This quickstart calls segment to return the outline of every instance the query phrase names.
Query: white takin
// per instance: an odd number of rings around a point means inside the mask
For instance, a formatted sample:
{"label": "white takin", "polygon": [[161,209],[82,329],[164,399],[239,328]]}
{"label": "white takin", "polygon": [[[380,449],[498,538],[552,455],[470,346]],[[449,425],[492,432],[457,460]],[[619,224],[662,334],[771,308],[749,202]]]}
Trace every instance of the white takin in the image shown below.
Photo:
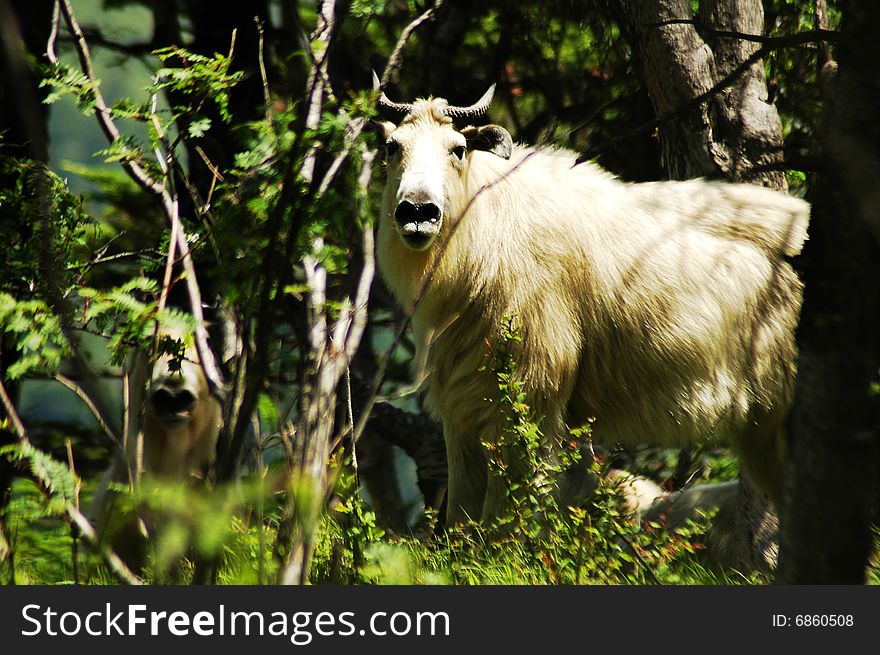
{"label": "white takin", "polygon": [[517,374],[547,438],[548,457],[567,425],[578,426],[594,416],[593,437],[601,442],[683,447],[715,440],[730,442],[739,455],[744,473],[775,502],[779,500],[784,443],[783,424],[794,388],[796,349],[793,335],[800,309],[802,286],[785,257],[799,254],[807,235],[809,205],[786,194],[751,185],[704,181],[625,183],[592,163],[575,164],[576,152],[514,145],[507,131],[496,125],[458,129],[452,120],[485,113],[494,89],[468,108],[452,107],[442,98],[420,99],[411,104],[393,103],[383,93],[379,104],[404,116],[399,124],[384,123],[387,152],[387,180],[378,230],[377,255],[384,280],[404,308],[414,308],[412,323],[427,406],[442,422],[447,446],[449,522],[495,517],[505,507],[504,482],[489,474],[482,441],[496,441],[504,421],[492,399],[498,396],[497,380],[487,365],[487,353],[506,317],[517,325],[521,341],[512,345]]}

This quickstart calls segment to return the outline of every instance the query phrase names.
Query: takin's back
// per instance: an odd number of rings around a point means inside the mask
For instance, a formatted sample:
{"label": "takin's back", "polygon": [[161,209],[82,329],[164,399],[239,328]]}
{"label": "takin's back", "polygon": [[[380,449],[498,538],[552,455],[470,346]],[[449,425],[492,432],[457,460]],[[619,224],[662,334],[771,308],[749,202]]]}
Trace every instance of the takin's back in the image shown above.
{"label": "takin's back", "polygon": [[800,307],[801,285],[785,257],[799,253],[806,236],[809,205],[782,193],[754,186],[698,180],[633,184],[623,183],[593,164],[573,165],[575,154],[561,150],[536,151],[517,147],[508,161],[479,151],[471,154],[466,191],[457,210],[482,188],[467,213],[453,231],[436,277],[444,305],[479,306],[480,312],[467,318],[481,322],[490,335],[503,316],[515,316],[522,322],[528,361],[521,369],[539,395],[543,382],[558,378],[572,353],[577,353],[577,370],[554,391],[570,390],[569,421],[575,423],[597,416],[594,433],[612,440],[680,445],[715,434],[740,442],[762,436],[749,434],[750,424],[778,426],[791,399],[796,354],[793,335]]}

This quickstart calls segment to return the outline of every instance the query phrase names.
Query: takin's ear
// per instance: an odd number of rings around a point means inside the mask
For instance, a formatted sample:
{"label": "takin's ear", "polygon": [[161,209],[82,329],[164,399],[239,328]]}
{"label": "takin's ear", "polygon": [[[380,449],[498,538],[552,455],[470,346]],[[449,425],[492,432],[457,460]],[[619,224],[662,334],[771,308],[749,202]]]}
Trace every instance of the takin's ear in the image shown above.
{"label": "takin's ear", "polygon": [[397,129],[397,125],[389,121],[369,120],[370,127],[374,130],[381,140],[383,144],[389,137],[392,132]]}
{"label": "takin's ear", "polygon": [[497,125],[489,125],[480,127],[468,126],[461,130],[461,134],[466,137],[468,149],[475,150],[480,150],[490,152],[504,159],[509,159],[512,153],[513,143],[512,138],[508,131]]}

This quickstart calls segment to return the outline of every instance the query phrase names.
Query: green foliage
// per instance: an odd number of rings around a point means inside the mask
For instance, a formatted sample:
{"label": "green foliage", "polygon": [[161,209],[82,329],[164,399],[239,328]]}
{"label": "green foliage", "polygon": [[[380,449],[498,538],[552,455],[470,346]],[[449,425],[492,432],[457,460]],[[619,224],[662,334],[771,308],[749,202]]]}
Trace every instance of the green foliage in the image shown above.
{"label": "green foliage", "polygon": [[76,100],[78,109],[85,115],[90,115],[94,112],[96,99],[95,90],[100,82],[93,82],[80,70],[72,68],[60,62],[57,66],[50,67],[47,74],[41,82],[41,87],[49,87],[51,90],[43,101],[49,105],[68,95],[72,95]]}
{"label": "green foliage", "polygon": [[[365,504],[349,461],[339,472],[336,488],[337,499],[333,503],[327,520],[331,523],[327,532],[330,548],[326,571],[327,581],[353,583],[370,581],[381,577],[380,573],[363,565],[372,549],[381,547],[385,531],[377,525],[375,514]],[[317,580],[321,580],[320,567],[317,572]]]}
{"label": "green foliage", "polygon": [[[0,514],[9,532],[12,561],[0,566],[0,584],[70,584],[74,579],[71,555],[72,536],[68,525],[55,512],[48,509],[46,498],[30,479],[20,478],[13,482],[11,501]],[[106,583],[110,581],[106,576],[96,583]]]}
{"label": "green foliage", "polygon": [[[503,480],[509,496],[509,511],[492,525],[472,524],[447,530],[443,536],[382,539],[373,543],[365,550],[366,564],[357,570],[365,581],[389,584],[569,584],[599,583],[624,584],[677,583],[703,584],[718,583],[718,575],[703,568],[698,560],[699,540],[707,527],[702,523],[672,533],[657,525],[642,525],[624,510],[622,484],[606,477],[608,465],[594,456],[585,463],[579,458],[577,445],[589,440],[589,425],[571,431],[566,447],[554,449],[561,457],[548,457],[547,443],[528,405],[510,353],[520,342],[514,319],[506,319],[490,352],[490,365],[498,382],[497,406],[505,418],[505,431],[498,438],[487,442],[490,473]],[[593,492],[588,498],[562,499],[554,481],[561,474],[579,471],[597,481]],[[742,583],[743,579],[724,579],[726,583]]]}
{"label": "green foliage", "polygon": [[[9,581],[17,584],[70,581],[73,568],[70,564],[71,543],[76,537],[67,524],[69,508],[78,508],[81,482],[68,466],[25,441],[0,447],[0,458],[8,458],[11,462],[22,466],[30,472],[30,479],[17,481],[14,485],[9,503],[0,509],[0,520],[11,536],[11,542],[7,545],[12,553],[18,553],[28,566],[0,572],[0,583],[4,583],[3,576],[8,575]],[[11,554],[3,553],[0,542],[0,553],[12,564]]]}
{"label": "green foliage", "polygon": [[4,226],[5,247],[4,257],[0,259],[0,290],[30,299],[37,297],[48,299],[65,294],[73,280],[72,270],[58,265],[83,259],[89,254],[90,246],[88,239],[93,232],[94,222],[83,207],[82,199],[70,193],[66,182],[41,163],[7,156],[0,150],[0,221]]}
{"label": "green foliage", "polygon": [[123,163],[141,160],[143,152],[133,137],[125,135],[114,141],[108,148],[102,149],[96,152],[96,156],[102,157],[105,163],[111,163],[116,162]]}
{"label": "green foliage", "polygon": [[353,16],[360,18],[369,18],[373,16],[382,14],[386,10],[387,0],[354,0],[351,4],[350,10]]}
{"label": "green foliage", "polygon": [[11,337],[19,356],[16,361],[8,366],[5,374],[12,379],[17,379],[27,374],[50,374],[56,370],[64,357],[70,354],[70,346],[63,332],[59,316],[44,302],[39,300],[19,301],[7,293],[0,293],[0,329]]}
{"label": "green foliage", "polygon": [[76,506],[78,502],[78,490],[80,483],[74,474],[66,464],[58,461],[28,443],[24,443],[0,447],[0,456],[7,456],[14,461],[26,464],[30,470],[33,477],[39,481],[47,497],[46,511],[50,514],[59,515],[65,514],[68,506]]}
{"label": "green foliage", "polygon": [[[123,362],[129,349],[134,345],[145,349],[149,339],[155,335],[157,327],[162,321],[172,319],[179,325],[188,323],[179,312],[165,311],[160,314],[153,298],[159,293],[155,282],[144,278],[134,278],[119,287],[101,291],[87,287],[79,288],[79,294],[83,300],[82,319],[84,326],[90,326],[99,333],[109,335],[108,349],[111,354],[111,363],[119,365]],[[142,300],[143,296],[151,299],[146,301]]]}
{"label": "green foliage", "polygon": [[[241,80],[243,73],[239,71],[230,71],[231,58],[217,53],[210,57],[197,54],[176,46],[159,49],[153,52],[166,66],[155,72],[153,91],[168,90],[171,97],[187,103],[174,106],[175,111],[186,114],[198,114],[206,102],[213,102],[225,123],[232,119],[229,109],[229,92]],[[203,129],[208,130],[203,119],[198,119]],[[173,61],[177,66],[168,66]]]}
{"label": "green foliage", "polygon": [[498,382],[497,408],[504,418],[505,424],[502,435],[488,435],[483,445],[487,452],[489,473],[502,481],[512,507],[510,516],[502,518],[497,527],[502,531],[513,530],[519,532],[534,549],[545,539],[542,516],[558,511],[553,482],[568,466],[574,465],[578,455],[578,450],[567,451],[558,443],[547,443],[528,404],[523,381],[518,377],[514,352],[522,341],[514,317],[505,317],[499,329],[499,334],[490,351],[491,368]]}

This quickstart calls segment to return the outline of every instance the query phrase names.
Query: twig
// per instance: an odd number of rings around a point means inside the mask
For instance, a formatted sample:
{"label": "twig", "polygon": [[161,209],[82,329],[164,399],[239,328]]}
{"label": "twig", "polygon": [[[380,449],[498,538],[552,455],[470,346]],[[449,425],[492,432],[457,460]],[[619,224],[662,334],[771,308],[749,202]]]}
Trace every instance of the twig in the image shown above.
{"label": "twig", "polygon": [[717,30],[707,26],[693,19],[670,19],[649,25],[654,28],[678,25],[695,25],[712,37],[721,38],[729,38],[762,44],[772,49],[787,47],[794,47],[814,43],[825,43],[830,42],[835,43],[840,40],[840,33],[826,28],[819,28],[788,35],[774,37],[727,30]]}
{"label": "twig", "polygon": [[[71,541],[71,553],[73,568],[74,585],[79,585],[79,566],[78,553],[79,531],[72,522],[70,523]],[[78,511],[80,502],[81,483],[76,473],[71,439],[67,438],[65,442],[69,468],[76,481],[74,492],[74,505]]]}
{"label": "twig", "polygon": [[93,415],[99,426],[115,445],[119,445],[120,441],[118,436],[112,428],[106,421],[102,413],[95,404],[90,396],[75,381],[60,373],[56,373],[53,378],[74,393],[82,400]]}
{"label": "twig", "polygon": [[644,571],[647,572],[655,585],[662,585],[662,583],[649,565],[628,538],[616,527],[612,525],[612,529],[618,538],[621,539],[634,555],[641,565]]}
{"label": "twig", "polygon": [[[81,68],[93,86],[93,90],[96,110],[95,115],[106,138],[112,143],[121,138],[121,134],[112,119],[110,110],[101,92],[92,61],[90,50],[80,26],[74,15],[72,7],[69,0],[60,0],[60,10],[73,37]],[[136,161],[128,160],[122,162],[123,167],[142,188],[160,197],[166,191],[162,185],[154,181]],[[57,60],[50,63],[58,64]]]}
{"label": "twig", "polygon": [[[168,249],[163,279],[158,306],[160,311],[165,307],[170,288],[176,251],[176,242],[177,234],[180,228],[179,221],[177,199],[172,200],[174,207],[171,223],[171,233],[168,244]],[[162,127],[157,117],[157,94],[153,93],[151,100],[151,119],[158,138],[161,142],[164,136]],[[166,180],[170,179],[168,166],[165,159],[156,147],[156,158]],[[168,150],[168,158],[173,157],[173,150]]]}
{"label": "twig", "polygon": [[1,378],[0,381],[0,401],[3,405],[8,419],[12,424],[14,431],[18,438],[19,442],[28,442],[28,439],[25,427],[8,394]]}
{"label": "twig", "polygon": [[59,0],[54,1],[52,14],[50,34],[47,41],[46,53],[48,60],[54,64],[57,60],[57,55],[55,51],[55,46],[58,37],[60,17]]}
{"label": "twig", "polygon": [[[306,116],[305,126],[306,130],[315,130],[319,125],[325,90],[330,88],[326,77],[327,58],[329,53],[329,42],[332,35],[335,16],[335,0],[324,0],[321,5],[318,25],[314,33],[309,50],[313,54],[320,49],[321,54],[314,59],[314,63],[307,93]],[[307,182],[312,182],[318,147],[316,142],[308,151],[302,163],[300,175]]]}
{"label": "twig", "polygon": [[68,266],[68,270],[76,270],[89,269],[95,266],[123,259],[140,256],[150,252],[149,248],[144,250],[118,253],[112,255],[100,256],[93,260],[84,264],[74,265]]}
{"label": "twig", "polygon": [[212,175],[212,181],[207,198],[203,204],[204,206],[201,210],[203,213],[207,211],[211,204],[211,202],[217,181],[224,182],[224,177],[217,167],[199,145],[195,145],[194,148]]}
{"label": "twig", "polygon": [[[347,428],[345,432],[353,431],[354,425],[354,416],[352,399],[351,376],[350,366],[346,366],[345,373],[346,413],[347,411]],[[352,467],[355,479],[355,486],[360,487],[359,472],[359,465],[357,455],[357,444],[352,439],[351,444],[351,457]]]}
{"label": "twig", "polygon": [[[152,42],[124,43],[112,40],[103,34],[99,28],[92,26],[83,26],[83,33],[90,43],[111,52],[134,58],[142,62],[146,65],[150,64],[148,58],[157,46]],[[59,39],[61,43],[72,43],[71,39],[62,35]]]}
{"label": "twig", "polygon": [[400,36],[380,78],[380,86],[384,88],[390,80],[391,77],[401,64],[402,54],[403,49],[412,35],[419,27],[432,18],[437,11],[445,2],[445,0],[435,0],[434,4],[408,25],[403,31]]}
{"label": "twig", "polygon": [[265,109],[265,115],[267,123],[271,128],[273,125],[273,118],[271,108],[271,97],[269,88],[268,77],[265,65],[264,56],[264,24],[257,15],[254,18],[258,32],[258,60],[263,90]]}

